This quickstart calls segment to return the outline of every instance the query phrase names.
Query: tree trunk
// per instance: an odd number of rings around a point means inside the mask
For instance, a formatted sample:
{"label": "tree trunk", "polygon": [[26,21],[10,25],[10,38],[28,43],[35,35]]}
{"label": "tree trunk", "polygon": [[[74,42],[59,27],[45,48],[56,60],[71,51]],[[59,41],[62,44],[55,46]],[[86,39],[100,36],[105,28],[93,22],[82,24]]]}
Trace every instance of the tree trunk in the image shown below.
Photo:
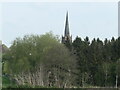
{"label": "tree trunk", "polygon": [[108,77],[107,72],[106,70],[105,79],[105,88],[107,85],[107,75]]}
{"label": "tree trunk", "polygon": [[118,81],[118,75],[116,75],[116,87],[117,89]]}

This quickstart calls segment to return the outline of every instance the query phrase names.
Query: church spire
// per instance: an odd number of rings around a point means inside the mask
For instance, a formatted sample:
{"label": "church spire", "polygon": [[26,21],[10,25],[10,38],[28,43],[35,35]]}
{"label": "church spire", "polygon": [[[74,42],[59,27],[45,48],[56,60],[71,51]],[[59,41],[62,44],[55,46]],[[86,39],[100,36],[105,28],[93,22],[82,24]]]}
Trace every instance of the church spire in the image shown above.
{"label": "church spire", "polygon": [[65,27],[64,36],[62,36],[62,43],[67,44],[65,43],[70,43],[71,45],[72,41],[72,36],[70,36],[69,30],[69,26],[68,15],[68,11],[66,14],[66,18]]}
{"label": "church spire", "polygon": [[65,36],[69,36],[69,28],[68,15],[68,10],[66,16],[66,17],[65,30]]}

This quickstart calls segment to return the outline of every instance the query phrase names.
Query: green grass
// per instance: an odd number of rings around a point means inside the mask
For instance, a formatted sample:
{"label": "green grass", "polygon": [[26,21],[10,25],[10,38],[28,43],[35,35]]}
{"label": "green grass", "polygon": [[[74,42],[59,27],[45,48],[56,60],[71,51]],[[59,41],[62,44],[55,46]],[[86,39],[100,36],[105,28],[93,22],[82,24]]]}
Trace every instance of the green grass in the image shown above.
{"label": "green grass", "polygon": [[15,82],[11,81],[9,78],[9,77],[2,76],[2,88],[6,88],[11,86],[15,86],[16,85]]}

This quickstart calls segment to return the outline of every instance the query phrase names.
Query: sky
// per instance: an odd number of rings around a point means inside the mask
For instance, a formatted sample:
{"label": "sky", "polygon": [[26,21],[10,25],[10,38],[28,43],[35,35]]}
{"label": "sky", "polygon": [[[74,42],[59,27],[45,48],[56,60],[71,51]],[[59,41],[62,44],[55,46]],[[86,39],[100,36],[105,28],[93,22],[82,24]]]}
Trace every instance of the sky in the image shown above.
{"label": "sky", "polygon": [[47,32],[51,31],[54,33],[53,34],[61,36],[64,35],[65,21],[66,12],[68,11],[69,15],[69,22],[70,34],[72,35],[73,39],[73,41],[77,35],[83,39],[87,36],[92,40],[94,38],[99,38],[102,40],[106,39],[104,38],[110,39],[113,37],[117,38],[118,36],[118,3],[116,2],[38,2],[40,3],[34,2],[11,2],[9,3],[2,3],[0,11],[1,13],[0,23],[1,25],[0,32],[1,32],[0,36],[0,40],[9,47],[12,43],[13,39],[14,41],[16,37],[23,37],[24,35],[33,34],[37,34],[41,35],[46,33]]}

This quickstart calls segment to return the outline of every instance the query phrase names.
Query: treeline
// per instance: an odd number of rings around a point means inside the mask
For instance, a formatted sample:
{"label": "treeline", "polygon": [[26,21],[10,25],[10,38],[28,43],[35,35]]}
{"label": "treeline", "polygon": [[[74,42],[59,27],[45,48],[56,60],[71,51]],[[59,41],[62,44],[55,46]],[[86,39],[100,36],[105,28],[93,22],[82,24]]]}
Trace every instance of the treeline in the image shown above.
{"label": "treeline", "polygon": [[116,87],[120,86],[120,38],[116,39],[112,38],[111,40],[104,39],[106,40],[104,42],[99,39],[94,39],[90,42],[88,37],[86,37],[83,41],[80,37],[76,37],[74,41],[72,43],[66,42],[65,46],[62,42],[61,44],[59,39],[51,33],[47,33],[44,35],[27,35],[22,38],[17,38],[12,42],[14,43],[10,46],[9,50],[4,53],[3,54],[3,76],[7,76],[12,80],[13,80],[19,85],[41,86],[44,87],[92,87],[90,86],[107,87]]}
{"label": "treeline", "polygon": [[120,36],[118,39],[114,39],[114,37],[110,40],[104,39],[106,40],[102,41],[99,38],[95,39],[95,38],[90,42],[88,37],[86,37],[83,41],[80,37],[76,37],[76,38],[71,45],[68,41],[66,44],[66,45],[71,51],[72,52],[77,56],[77,68],[79,75],[79,76],[76,81],[77,81],[77,84],[83,87],[89,86],[90,85],[94,86],[107,87],[115,87],[120,86]]}

